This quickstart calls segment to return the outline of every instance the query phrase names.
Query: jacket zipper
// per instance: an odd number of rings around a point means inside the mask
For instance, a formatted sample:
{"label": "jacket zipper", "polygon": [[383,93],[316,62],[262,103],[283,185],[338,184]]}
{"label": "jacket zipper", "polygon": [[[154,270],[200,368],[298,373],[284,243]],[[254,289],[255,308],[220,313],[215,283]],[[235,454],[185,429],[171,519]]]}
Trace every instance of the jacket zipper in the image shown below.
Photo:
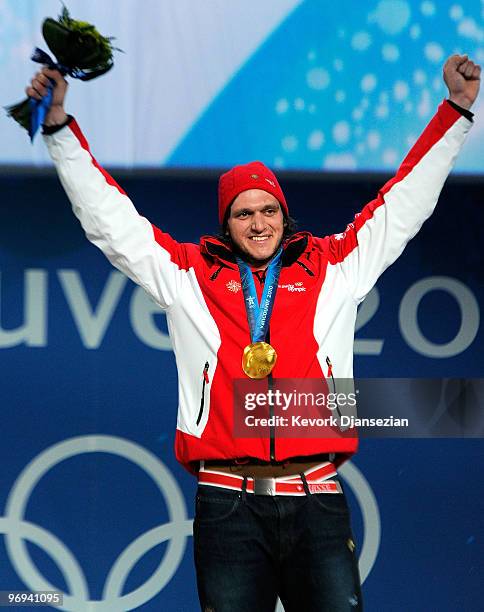
{"label": "jacket zipper", "polygon": [[[270,440],[269,438],[270,446],[270,460],[271,462],[275,461],[275,426],[271,424],[270,429]],[[272,373],[269,373],[268,378],[268,386],[269,390],[273,390],[273,377]],[[258,279],[261,286],[263,286],[265,281],[265,270],[262,276],[256,273]],[[274,415],[274,407],[272,402],[269,407],[269,416],[272,423],[272,418]],[[270,328],[269,326],[266,336],[265,341],[270,344]]]}
{"label": "jacket zipper", "polygon": [[210,281],[215,281],[221,271],[224,267],[224,265],[220,265],[218,269],[210,276]]}
{"label": "jacket zipper", "polygon": [[[333,392],[336,396],[336,388],[335,381],[333,373],[333,366],[329,357],[330,356],[326,356],[326,363],[328,367],[328,371],[326,379],[327,378],[331,378],[333,385]],[[342,417],[341,412],[338,404],[337,403],[336,408],[336,409],[340,418]]]}
{"label": "jacket zipper", "polygon": [[[273,462],[275,461],[275,426],[271,424],[270,429],[270,461]],[[269,373],[268,378],[268,386],[269,390],[273,390],[273,378],[272,373]],[[270,423],[273,421],[274,411],[274,406],[272,401],[269,408]]]}
{"label": "jacket zipper", "polygon": [[197,427],[201,420],[203,414],[205,397],[205,386],[210,382],[208,376],[209,364],[207,360],[204,365],[203,374],[203,381],[201,399],[199,413],[196,422]]}
{"label": "jacket zipper", "polygon": [[314,272],[313,272],[302,262],[298,260],[295,262],[302,267],[307,273],[310,276],[314,276]]}
{"label": "jacket zipper", "polygon": [[[270,429],[270,460],[271,462],[275,461],[275,426],[271,424]],[[273,390],[274,385],[272,372],[268,374],[268,389]],[[269,406],[269,412],[270,422],[272,422],[274,415],[274,406],[272,401]],[[270,343],[270,328],[268,328],[265,342]]]}

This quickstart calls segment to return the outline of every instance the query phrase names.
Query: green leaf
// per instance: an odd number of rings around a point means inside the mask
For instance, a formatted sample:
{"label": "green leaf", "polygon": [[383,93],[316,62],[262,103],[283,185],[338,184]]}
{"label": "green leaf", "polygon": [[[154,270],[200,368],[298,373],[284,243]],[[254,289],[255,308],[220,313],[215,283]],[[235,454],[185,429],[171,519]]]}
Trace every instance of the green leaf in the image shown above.
{"label": "green leaf", "polygon": [[5,109],[9,116],[15,120],[24,128],[29,132],[30,124],[30,100],[31,99],[27,98],[20,103],[5,107]]}

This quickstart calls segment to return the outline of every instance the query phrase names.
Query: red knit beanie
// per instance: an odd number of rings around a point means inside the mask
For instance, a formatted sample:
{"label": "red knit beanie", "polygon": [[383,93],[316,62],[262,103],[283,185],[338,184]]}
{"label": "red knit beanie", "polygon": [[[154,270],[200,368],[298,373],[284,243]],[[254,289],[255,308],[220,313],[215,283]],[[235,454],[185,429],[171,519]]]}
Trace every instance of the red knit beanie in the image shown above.
{"label": "red knit beanie", "polygon": [[271,194],[278,200],[285,215],[289,216],[287,204],[283,193],[276,177],[273,172],[260,161],[256,161],[243,165],[239,165],[234,167],[220,177],[219,182],[218,196],[219,206],[219,220],[222,225],[228,208],[236,197],[243,191],[251,189],[261,189]]}

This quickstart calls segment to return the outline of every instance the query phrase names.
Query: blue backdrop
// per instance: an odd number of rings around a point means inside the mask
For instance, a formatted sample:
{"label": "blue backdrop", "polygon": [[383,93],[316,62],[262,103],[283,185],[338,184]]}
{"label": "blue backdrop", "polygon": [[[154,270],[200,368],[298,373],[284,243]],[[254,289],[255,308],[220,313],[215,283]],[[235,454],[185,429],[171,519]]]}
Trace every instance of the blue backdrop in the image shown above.
{"label": "blue backdrop", "polygon": [[[447,94],[441,71],[447,56],[466,52],[476,63],[484,64],[484,32],[481,0],[442,2],[434,0],[339,0],[335,2],[316,0],[212,0],[198,3],[191,0],[143,0],[142,8],[132,0],[69,0],[68,7],[73,18],[94,23],[102,34],[115,37],[115,45],[125,51],[114,55],[115,68],[100,79],[88,84],[71,81],[66,105],[82,124],[99,159],[116,167],[218,168],[254,158],[278,169],[392,172]],[[57,17],[61,7],[59,0],[1,0],[0,5],[1,34],[0,65],[6,86],[0,96],[2,106],[17,102],[37,67],[28,59],[36,45],[46,49],[40,26],[45,16]],[[8,115],[0,113],[0,128],[3,146],[0,150],[0,164],[47,165],[51,164],[41,141],[33,146]],[[483,135],[481,126],[476,124],[455,166],[458,172],[482,174]],[[484,114],[484,100],[482,93],[472,108],[478,117]]]}
{"label": "blue backdrop", "polygon": [[[0,479],[0,590],[56,588],[66,592],[64,610],[98,610],[191,611],[197,609],[190,529],[195,482],[174,460],[172,448],[176,419],[177,393],[175,364],[166,334],[166,320],[134,285],[112,269],[99,252],[86,241],[54,176],[22,176],[0,177],[2,196],[0,227],[0,315],[1,414]],[[478,611],[481,607],[483,481],[482,440],[365,440],[354,460],[344,470],[361,560],[367,611]],[[397,263],[386,272],[362,308],[356,344],[355,371],[358,376],[483,377],[483,333],[480,316],[484,293],[482,185],[455,181],[445,187],[437,210]],[[131,175],[119,178],[141,213],[181,241],[196,241],[202,233],[216,231],[216,180],[212,177],[163,178]],[[281,180],[292,212],[302,227],[320,235],[340,230],[375,193],[383,180],[344,177],[302,178],[287,176]]]}

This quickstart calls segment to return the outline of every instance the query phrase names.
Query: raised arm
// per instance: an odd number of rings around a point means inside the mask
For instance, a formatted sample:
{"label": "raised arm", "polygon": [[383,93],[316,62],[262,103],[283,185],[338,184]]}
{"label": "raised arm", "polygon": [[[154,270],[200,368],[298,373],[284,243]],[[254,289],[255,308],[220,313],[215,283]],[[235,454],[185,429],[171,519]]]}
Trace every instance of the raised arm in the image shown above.
{"label": "raised arm", "polygon": [[472,114],[469,110],[479,91],[480,68],[466,57],[453,55],[444,64],[444,79],[449,89],[449,100],[443,101],[436,113],[406,157],[394,177],[381,188],[376,198],[367,204],[342,233],[329,236],[328,241],[331,263],[340,266],[355,300],[360,303],[371,289],[384,270],[393,263],[433,211],[445,181],[472,125]]}
{"label": "raised arm", "polygon": [[139,215],[131,201],[114,179],[99,165],[91,154],[88,144],[75,120],[65,113],[64,106],[67,84],[59,72],[43,68],[34,78],[26,91],[28,95],[37,99],[45,95],[49,77],[56,82],[53,95],[53,103],[44,123],[44,138],[62,184],[71,202],[75,214],[79,219],[88,239],[102,250],[112,264],[147,291],[162,308],[169,308],[178,295],[184,274],[188,267],[186,248],[151,224],[145,218]]}

